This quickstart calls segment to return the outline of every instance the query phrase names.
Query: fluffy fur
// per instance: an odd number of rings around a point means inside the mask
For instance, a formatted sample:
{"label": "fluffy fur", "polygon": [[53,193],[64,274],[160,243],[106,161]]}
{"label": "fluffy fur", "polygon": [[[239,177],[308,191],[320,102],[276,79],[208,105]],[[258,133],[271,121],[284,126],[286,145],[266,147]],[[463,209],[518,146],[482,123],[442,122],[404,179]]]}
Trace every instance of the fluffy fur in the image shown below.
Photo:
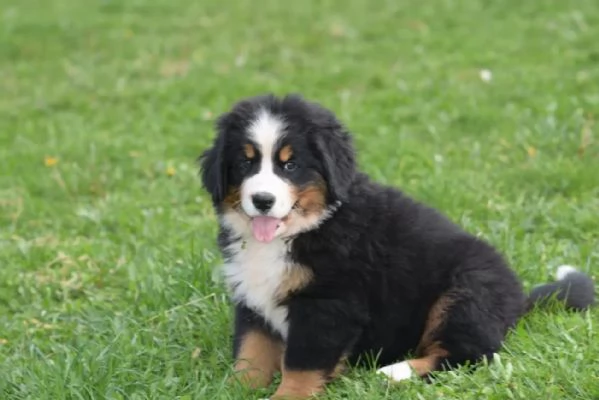
{"label": "fluffy fur", "polygon": [[[357,170],[351,136],[330,110],[296,96],[278,98],[268,95],[245,99],[219,118],[214,145],[201,156],[202,184],[210,194],[220,223],[219,244],[225,259],[224,274],[235,304],[234,353],[238,380],[253,387],[267,386],[276,372],[282,371],[282,381],[273,398],[305,398],[323,390],[324,383],[339,373],[345,362],[376,361],[385,376],[398,380],[465,363],[474,363],[498,351],[507,332],[535,302],[553,295],[575,309],[584,309],[593,303],[594,287],[588,275],[563,269],[559,282],[536,289],[530,299],[525,295],[518,280],[499,252],[487,243],[462,230],[437,211],[414,200],[397,189],[379,185]],[[394,365],[413,353],[414,358]]]}

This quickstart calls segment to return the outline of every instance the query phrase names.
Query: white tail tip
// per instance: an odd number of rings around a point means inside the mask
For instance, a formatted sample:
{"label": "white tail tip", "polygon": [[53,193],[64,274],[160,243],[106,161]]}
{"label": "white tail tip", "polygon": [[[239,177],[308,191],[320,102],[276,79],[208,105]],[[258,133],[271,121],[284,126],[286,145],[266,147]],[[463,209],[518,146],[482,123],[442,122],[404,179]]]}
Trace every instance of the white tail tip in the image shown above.
{"label": "white tail tip", "polygon": [[559,267],[558,267],[555,275],[557,280],[562,280],[566,278],[568,274],[574,273],[579,271],[574,267],[569,265],[563,265]]}

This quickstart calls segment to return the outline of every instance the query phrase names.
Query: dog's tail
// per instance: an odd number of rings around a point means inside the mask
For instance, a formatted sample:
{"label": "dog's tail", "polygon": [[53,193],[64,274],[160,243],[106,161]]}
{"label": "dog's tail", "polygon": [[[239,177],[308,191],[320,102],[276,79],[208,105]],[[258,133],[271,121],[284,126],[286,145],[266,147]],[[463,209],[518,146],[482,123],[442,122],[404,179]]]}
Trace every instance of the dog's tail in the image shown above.
{"label": "dog's tail", "polygon": [[533,289],[530,294],[528,300],[527,309],[529,310],[536,306],[541,306],[547,304],[550,300],[554,299],[564,304],[567,309],[578,311],[582,311],[594,305],[595,301],[595,292],[594,283],[591,277],[571,266],[567,265],[563,265],[558,268],[556,272],[556,282],[544,284]]}

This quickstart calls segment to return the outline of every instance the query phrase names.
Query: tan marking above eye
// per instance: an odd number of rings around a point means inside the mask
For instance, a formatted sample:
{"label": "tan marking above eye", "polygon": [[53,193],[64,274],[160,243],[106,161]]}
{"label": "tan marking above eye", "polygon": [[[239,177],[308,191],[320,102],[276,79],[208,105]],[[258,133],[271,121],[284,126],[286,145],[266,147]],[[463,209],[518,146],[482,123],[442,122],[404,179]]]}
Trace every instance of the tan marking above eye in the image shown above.
{"label": "tan marking above eye", "polygon": [[284,163],[290,160],[293,154],[293,151],[290,145],[285,145],[279,152],[279,160]]}
{"label": "tan marking above eye", "polygon": [[256,153],[255,149],[253,145],[248,143],[243,146],[244,153],[245,155],[248,159],[252,159],[255,157]]}

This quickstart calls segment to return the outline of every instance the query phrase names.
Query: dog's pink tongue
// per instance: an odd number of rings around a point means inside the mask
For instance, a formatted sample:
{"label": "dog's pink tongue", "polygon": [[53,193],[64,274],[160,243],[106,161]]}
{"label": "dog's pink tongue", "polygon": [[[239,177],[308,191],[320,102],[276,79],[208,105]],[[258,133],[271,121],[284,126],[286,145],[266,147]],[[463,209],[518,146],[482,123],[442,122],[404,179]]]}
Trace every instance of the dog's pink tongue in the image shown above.
{"label": "dog's pink tongue", "polygon": [[253,234],[256,239],[261,242],[269,242],[273,240],[275,235],[276,230],[281,221],[280,219],[271,217],[261,216],[252,218],[252,228]]}

